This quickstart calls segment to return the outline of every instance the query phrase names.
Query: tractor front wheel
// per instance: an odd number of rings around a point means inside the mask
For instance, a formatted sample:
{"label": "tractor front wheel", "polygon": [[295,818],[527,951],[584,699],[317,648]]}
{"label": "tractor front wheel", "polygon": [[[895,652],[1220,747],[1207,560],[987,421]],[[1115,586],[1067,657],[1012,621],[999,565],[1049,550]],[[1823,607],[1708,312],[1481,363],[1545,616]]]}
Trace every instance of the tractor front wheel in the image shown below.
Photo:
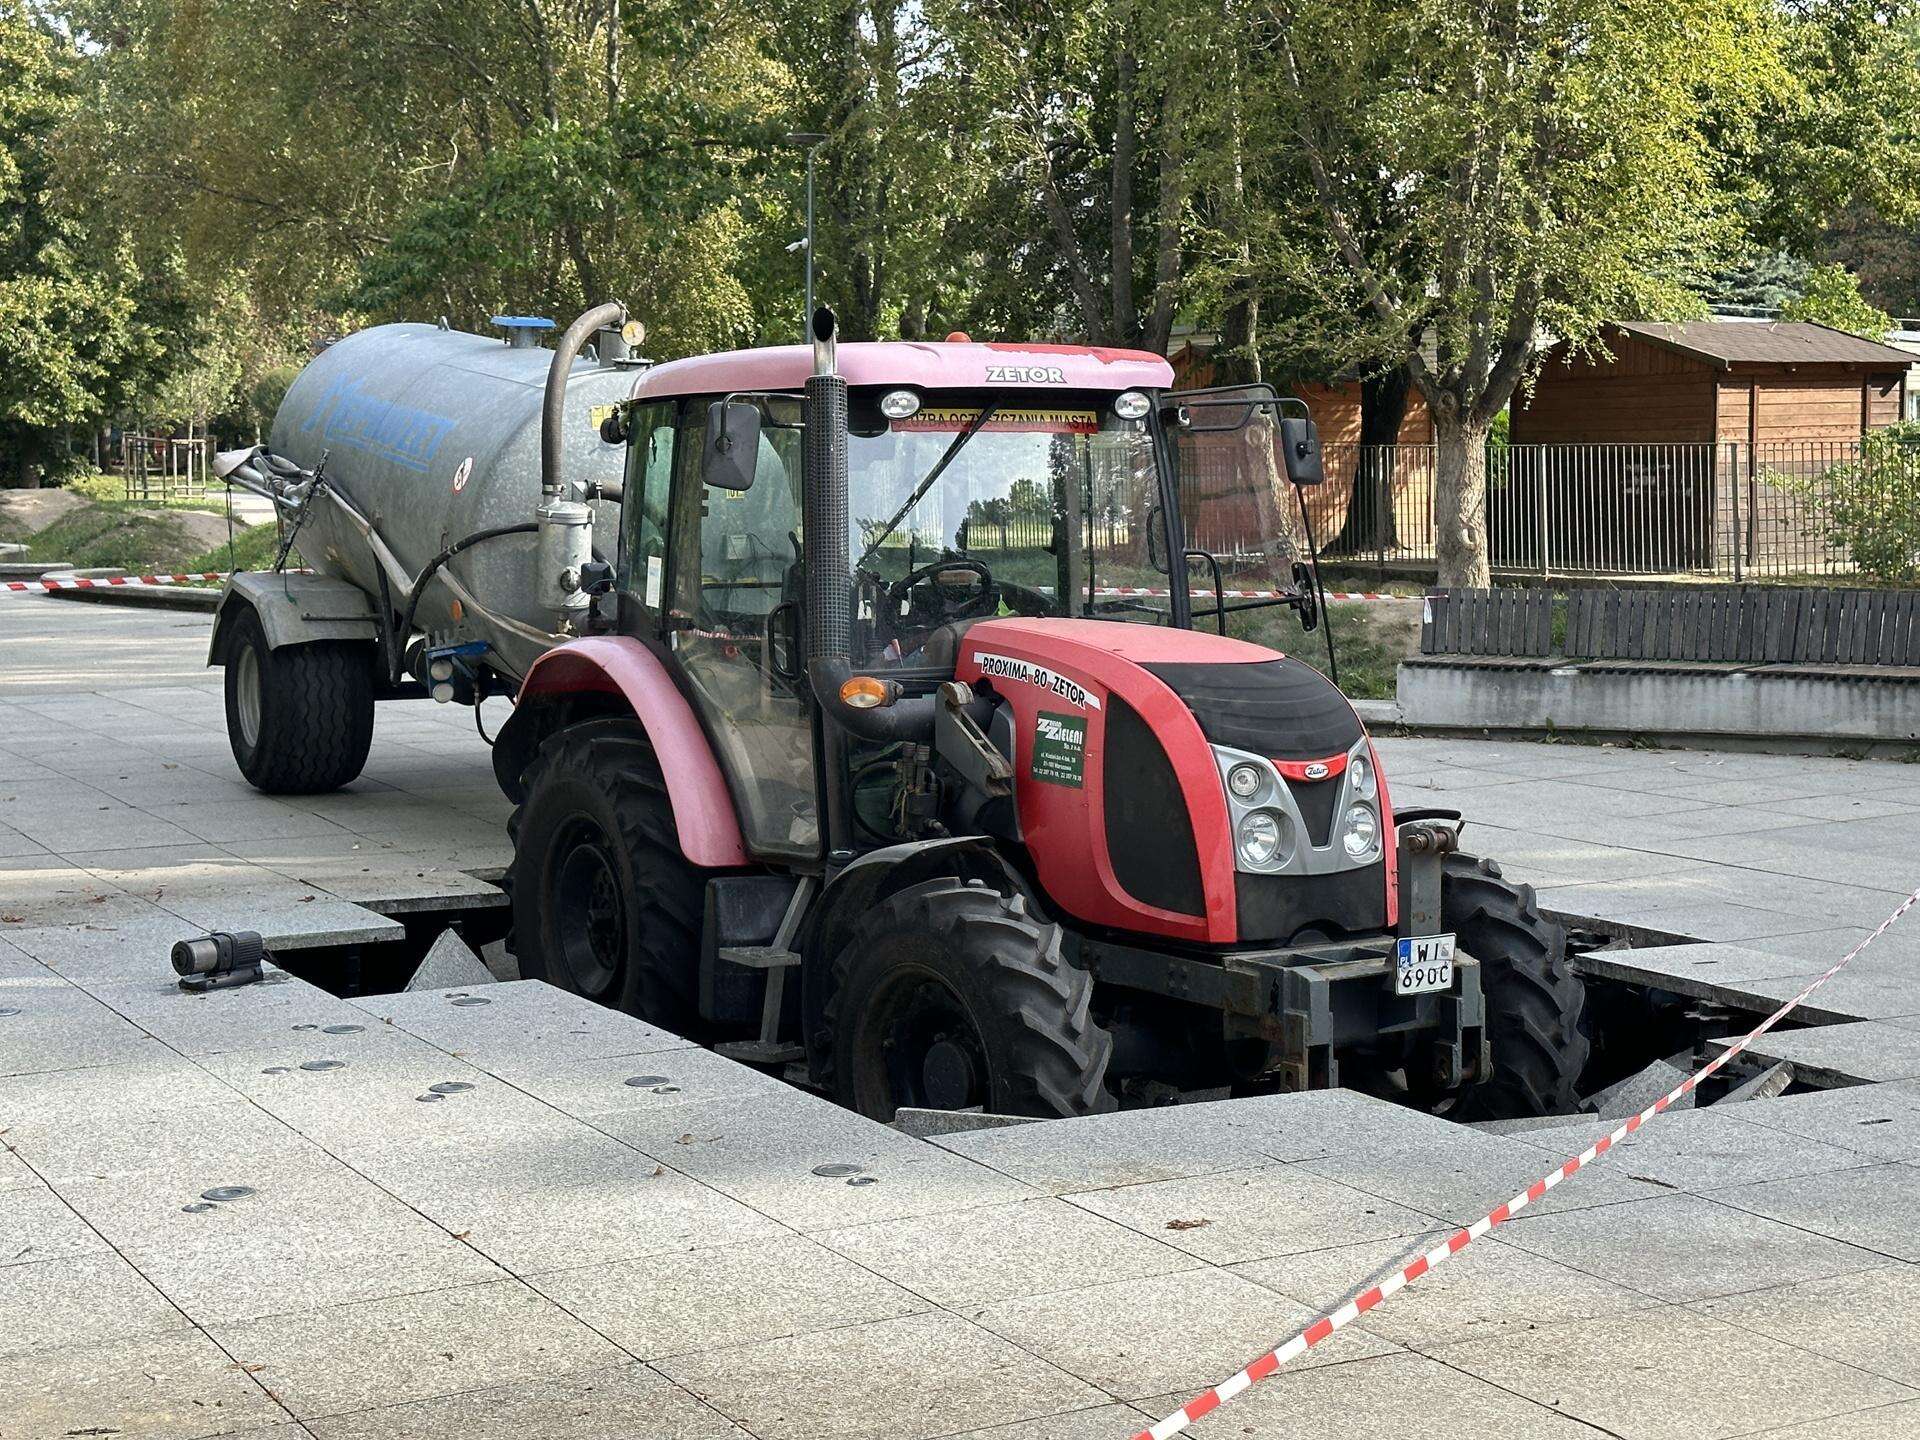
{"label": "tractor front wheel", "polygon": [[1590,1041],[1581,1023],[1586,997],[1585,984],[1568,963],[1565,930],[1541,915],[1532,886],[1509,883],[1493,861],[1455,854],[1445,860],[1442,891],[1443,925],[1456,935],[1459,948],[1480,962],[1493,1075],[1460,1095],[1454,1118],[1473,1120],[1531,1117],[1575,1113],[1577,1086],[1590,1054]]}
{"label": "tractor front wheel", "polygon": [[909,887],[884,900],[864,918],[834,962],[835,987],[824,1018],[832,1043],[831,1079],[841,1103],[883,1122],[905,1107],[1056,1117],[1104,1112],[1117,1108],[1104,1083],[1114,1041],[1090,1016],[1093,977],[1064,960],[1059,927],[1034,916],[1023,896],[1003,894],[981,883],[945,877]]}
{"label": "tractor front wheel", "polygon": [[693,1024],[702,885],[699,873],[679,851],[675,822],[656,757],[642,729],[626,720],[600,720],[560,730],[542,745],[524,774],[524,801],[508,822],[515,849],[509,874],[515,955],[523,978],[539,979],[684,1035]]}

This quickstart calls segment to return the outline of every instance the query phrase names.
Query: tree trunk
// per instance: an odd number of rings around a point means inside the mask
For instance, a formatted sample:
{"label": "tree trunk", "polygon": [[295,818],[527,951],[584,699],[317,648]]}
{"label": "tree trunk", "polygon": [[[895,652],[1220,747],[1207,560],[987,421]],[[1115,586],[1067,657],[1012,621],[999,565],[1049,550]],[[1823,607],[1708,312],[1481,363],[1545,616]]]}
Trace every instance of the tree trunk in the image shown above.
{"label": "tree trunk", "polygon": [[1123,45],[1116,58],[1114,141],[1109,203],[1111,258],[1110,290],[1111,334],[1117,344],[1136,344],[1137,324],[1133,287],[1133,210],[1132,175],[1135,152],[1134,83],[1138,64],[1133,54]]}
{"label": "tree trunk", "polygon": [[1395,548],[1399,543],[1392,499],[1395,450],[1411,391],[1411,379],[1404,365],[1367,377],[1361,381],[1360,433],[1348,507],[1343,525],[1326,546],[1328,553],[1357,554]]}
{"label": "tree trunk", "polygon": [[1486,517],[1486,448],[1489,426],[1471,424],[1451,407],[1435,408],[1436,462],[1434,509],[1438,582],[1441,586],[1487,588],[1491,583]]}

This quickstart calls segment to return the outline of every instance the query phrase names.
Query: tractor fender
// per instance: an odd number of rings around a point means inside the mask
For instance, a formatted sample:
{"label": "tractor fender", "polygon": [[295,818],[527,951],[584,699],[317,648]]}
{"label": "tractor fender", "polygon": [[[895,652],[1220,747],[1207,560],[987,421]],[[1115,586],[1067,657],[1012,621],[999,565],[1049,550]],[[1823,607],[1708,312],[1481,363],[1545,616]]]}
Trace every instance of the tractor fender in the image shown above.
{"label": "tractor fender", "polygon": [[833,962],[863,915],[888,894],[928,879],[954,875],[980,879],[1036,900],[1033,888],[990,839],[976,835],[911,841],[867,852],[838,872],[809,909],[794,946],[804,958],[801,976],[802,1033],[810,1062],[816,1065],[830,1042],[823,1029],[824,1012],[831,997]]}
{"label": "tractor fender", "polygon": [[227,580],[215,615],[210,641],[208,665],[224,665],[223,630],[237,607],[250,606],[258,616],[269,649],[320,641],[377,641],[378,629],[374,604],[366,593],[346,580],[322,575],[288,572],[256,571],[236,573]]}
{"label": "tractor fender", "polygon": [[516,692],[514,710],[495,738],[492,763],[501,789],[517,804],[525,799],[521,776],[541,744],[557,729],[583,719],[630,715],[644,728],[663,772],[682,854],[696,867],[736,867],[751,863],[724,775],[699,720],[660,659],[634,638],[612,636],[574,639],[546,651],[531,666]]}

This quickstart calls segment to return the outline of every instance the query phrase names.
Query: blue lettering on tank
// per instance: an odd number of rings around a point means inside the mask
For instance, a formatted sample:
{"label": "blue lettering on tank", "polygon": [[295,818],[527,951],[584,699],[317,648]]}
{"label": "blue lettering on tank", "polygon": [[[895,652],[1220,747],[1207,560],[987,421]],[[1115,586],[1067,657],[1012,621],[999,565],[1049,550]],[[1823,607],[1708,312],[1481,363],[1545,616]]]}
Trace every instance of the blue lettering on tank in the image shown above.
{"label": "blue lettering on tank", "polygon": [[428,471],[442,443],[456,425],[455,419],[361,393],[359,380],[344,375],[334,380],[300,430],[303,435],[318,429],[323,443],[371,454],[418,473]]}

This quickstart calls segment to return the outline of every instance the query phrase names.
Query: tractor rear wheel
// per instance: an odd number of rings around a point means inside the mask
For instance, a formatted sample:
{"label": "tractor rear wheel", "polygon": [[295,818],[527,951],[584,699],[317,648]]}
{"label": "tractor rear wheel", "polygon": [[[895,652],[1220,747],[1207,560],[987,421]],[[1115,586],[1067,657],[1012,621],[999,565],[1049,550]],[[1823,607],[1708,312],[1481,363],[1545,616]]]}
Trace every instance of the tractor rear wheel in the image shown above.
{"label": "tractor rear wheel", "polygon": [[372,647],[355,642],[323,641],[269,648],[260,619],[251,605],[236,604],[224,640],[224,693],[229,744],[240,771],[254,787],[268,794],[316,794],[335,790],[360,776],[369,754],[374,721]]}
{"label": "tractor rear wheel", "polygon": [[1024,898],[956,878],[939,878],[903,889],[873,907],[834,961],[834,989],[823,1018],[832,1043],[831,1080],[841,1102],[877,1120],[890,1120],[901,1106],[1053,1117],[1099,1113],[1117,1108],[1104,1083],[1114,1041],[1090,1016],[1093,978],[1062,955],[1060,928],[1035,916]]}
{"label": "tractor rear wheel", "polygon": [[508,823],[515,849],[507,880],[512,899],[514,949],[522,977],[541,980],[684,1035],[694,1022],[702,883],[699,873],[683,856],[657,759],[643,731],[631,721],[598,720],[561,730],[543,743],[523,775],[524,799]]}
{"label": "tractor rear wheel", "polygon": [[1493,1074],[1461,1095],[1453,1116],[1470,1120],[1530,1117],[1574,1113],[1578,1097],[1576,1087],[1590,1055],[1590,1041],[1581,1024],[1586,998],[1585,983],[1568,964],[1565,930],[1541,915],[1532,886],[1505,881],[1494,861],[1456,854],[1445,859],[1442,892],[1443,925],[1456,935],[1459,948],[1480,962]]}

